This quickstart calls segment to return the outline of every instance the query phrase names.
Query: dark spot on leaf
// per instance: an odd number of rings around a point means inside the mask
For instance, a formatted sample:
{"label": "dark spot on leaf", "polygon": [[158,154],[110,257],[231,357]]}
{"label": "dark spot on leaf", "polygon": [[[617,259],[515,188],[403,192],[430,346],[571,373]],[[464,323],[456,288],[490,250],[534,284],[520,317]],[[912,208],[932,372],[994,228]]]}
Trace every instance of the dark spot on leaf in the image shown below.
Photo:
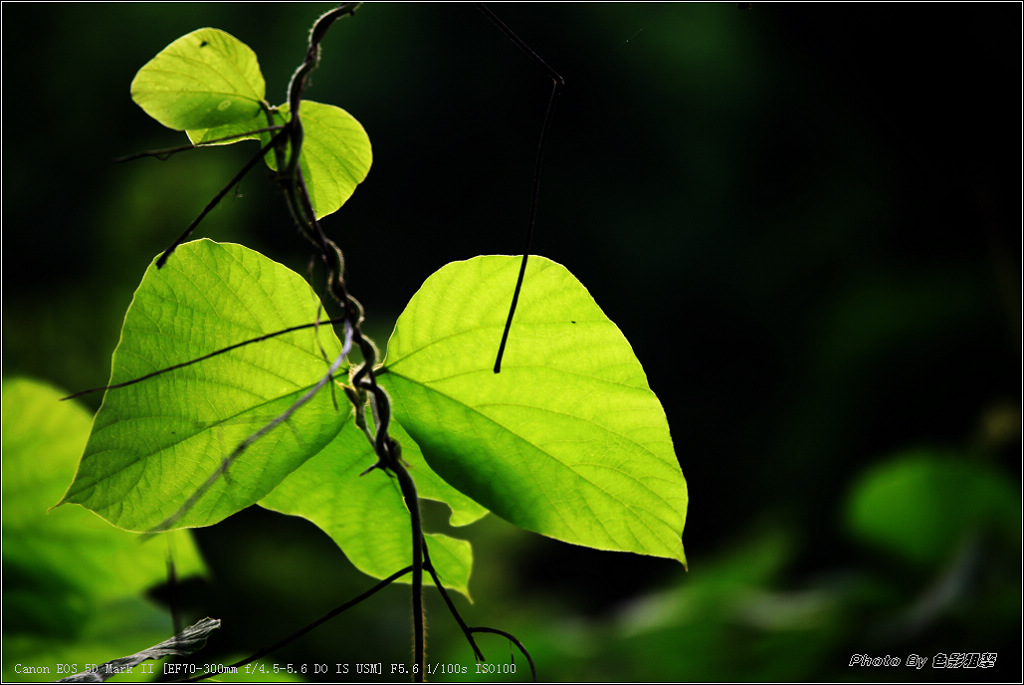
{"label": "dark spot on leaf", "polygon": [[574,324],[577,322],[573,320],[572,319],[571,323]]}
{"label": "dark spot on leaf", "polygon": [[200,43],[200,48],[204,47],[208,45],[208,42],[204,40]]}

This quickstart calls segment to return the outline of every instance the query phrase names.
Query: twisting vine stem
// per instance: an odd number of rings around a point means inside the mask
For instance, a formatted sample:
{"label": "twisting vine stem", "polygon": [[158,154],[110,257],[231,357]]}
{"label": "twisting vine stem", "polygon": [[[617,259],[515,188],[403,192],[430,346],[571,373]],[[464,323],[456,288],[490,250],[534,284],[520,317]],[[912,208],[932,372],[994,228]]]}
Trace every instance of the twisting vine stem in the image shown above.
{"label": "twisting vine stem", "polygon": [[[353,340],[361,350],[364,362],[353,374],[351,379],[355,388],[369,392],[375,420],[374,450],[377,457],[376,467],[395,474],[410,514],[412,546],[412,604],[414,623],[414,680],[423,681],[425,670],[425,624],[422,591],[423,539],[418,496],[413,480],[401,462],[399,442],[388,435],[391,412],[390,398],[377,382],[374,367],[377,361],[377,349],[371,340],[362,334],[360,327],[363,316],[362,307],[347,291],[344,280],[344,259],[341,250],[324,232],[316,216],[299,162],[304,136],[300,112],[301,100],[308,77],[319,62],[321,41],[334,21],[343,16],[353,14],[359,3],[344,3],[319,18],[312,29],[306,57],[293,76],[288,90],[290,119],[285,125],[284,136],[275,136],[276,143],[274,148],[279,168],[284,170],[282,181],[290,211],[301,232],[318,251],[325,272],[326,290],[343,309],[347,326],[351,326]],[[356,393],[355,412],[365,412],[361,399],[362,393]]]}
{"label": "twisting vine stem", "polygon": [[[153,533],[172,528],[221,477],[226,477],[231,465],[247,447],[283,423],[333,379],[334,375],[355,344],[360,348],[364,363],[350,371],[350,386],[344,389],[353,406],[357,424],[362,428],[378,459],[362,475],[378,468],[395,477],[410,514],[412,564],[376,584],[372,588],[286,638],[232,665],[236,667],[246,665],[298,638],[411,571],[414,625],[414,654],[413,679],[418,682],[425,680],[425,618],[422,591],[423,569],[427,570],[479,661],[486,661],[472,634],[487,632],[505,636],[526,655],[535,681],[536,671],[530,654],[512,634],[493,628],[468,626],[455,607],[430,559],[422,526],[418,494],[414,482],[401,457],[401,446],[388,432],[392,413],[390,397],[376,379],[377,349],[373,341],[362,333],[363,307],[348,293],[344,279],[344,259],[342,251],[324,232],[316,215],[300,162],[304,136],[300,108],[308,78],[319,62],[321,42],[332,24],[341,17],[354,14],[361,2],[345,2],[318,18],[311,31],[306,57],[293,75],[288,88],[289,121],[277,124],[277,109],[266,107],[267,127],[206,142],[215,143],[264,132],[275,132],[268,142],[210,202],[178,238],[160,256],[155,265],[162,269],[176,248],[184,242],[202,220],[241,178],[272,150],[279,170],[276,180],[282,188],[290,213],[303,236],[312,244],[323,267],[325,282],[323,290],[342,308],[342,316],[323,322],[317,321],[252,338],[123,383],[82,391],[65,399],[96,391],[125,387],[247,345],[324,323],[343,325],[345,333],[342,350],[321,379],[283,413],[248,437],[223,459],[218,469],[189,497],[180,509],[148,532]],[[521,49],[547,70],[554,83],[542,128],[535,169],[533,195],[525,251],[494,369],[498,374],[526,267],[535,221],[543,149],[553,109],[564,80],[487,8],[481,4],[479,9]],[[195,146],[185,146],[128,156],[114,161],[126,161],[149,155],[163,158]],[[367,402],[373,416],[373,431],[366,425],[365,416]],[[188,679],[195,682],[209,676],[205,675]]]}

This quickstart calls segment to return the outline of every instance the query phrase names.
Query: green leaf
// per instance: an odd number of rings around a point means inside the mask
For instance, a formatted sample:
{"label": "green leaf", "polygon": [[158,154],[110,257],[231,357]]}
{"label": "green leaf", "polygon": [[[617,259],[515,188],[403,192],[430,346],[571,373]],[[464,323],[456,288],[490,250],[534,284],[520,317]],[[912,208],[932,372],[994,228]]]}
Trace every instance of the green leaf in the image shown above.
{"label": "green leaf", "polygon": [[[242,441],[283,413],[321,379],[340,351],[340,343],[328,327],[303,329],[247,346],[106,393],[75,478],[63,501],[80,503],[122,528],[141,531],[150,529],[174,514]],[[181,245],[163,270],[150,265],[130,305],[112,361],[111,385],[122,383],[262,335],[315,321],[318,311],[318,298],[298,274],[245,247],[202,240]],[[329,443],[348,420],[347,402],[342,397],[336,409],[327,386],[285,421],[250,446],[177,525],[182,526],[210,525],[262,498],[293,470]]]}
{"label": "green leaf", "polygon": [[265,84],[255,53],[246,45],[226,32],[211,28],[201,28],[175,40],[138,71],[131,85],[131,97],[145,112],[165,126],[177,130],[205,129],[248,120],[258,116],[263,106]]}
{"label": "green leaf", "polygon": [[[362,431],[351,421],[327,447],[289,475],[272,493],[258,503],[262,506],[282,513],[301,516],[313,522],[330,536],[359,570],[373,577],[382,579],[410,564],[412,554],[410,517],[396,480],[378,469],[360,477],[360,473],[376,462],[377,457]],[[393,420],[388,433],[398,439],[420,496],[446,502],[453,510],[453,519],[468,523],[486,514],[484,509],[444,483],[431,472],[415,443]],[[472,562],[471,543],[438,534],[427,534],[430,557],[446,586],[469,596],[468,583]],[[398,582],[411,582],[411,575],[406,575]]]}
{"label": "green leaf", "polygon": [[541,257],[531,258],[500,374],[492,371],[520,261],[519,257],[487,256],[450,264],[428,278],[401,315],[390,340],[381,381],[393,396],[395,415],[422,450],[429,465],[448,482],[509,522],[558,539],[600,549],[629,551],[685,561],[681,539],[688,499],[686,484],[674,453],[665,414],[628,342],[583,287],[564,267]]}
{"label": "green leaf", "polygon": [[[89,622],[71,637],[60,637],[28,633],[16,617],[9,616],[8,596],[6,588],[4,594],[4,622],[17,625],[19,630],[4,634],[2,655],[3,663],[2,682],[47,681],[84,671],[85,666],[114,655],[132,653],[141,645],[157,643],[167,638],[171,631],[171,618],[165,610],[159,609],[140,595],[104,603],[91,613]],[[107,682],[137,682],[140,678],[140,668],[133,673],[115,676]],[[49,665],[49,674],[25,674],[25,665]],[[136,546],[149,547],[149,544],[141,544],[136,540]]]}
{"label": "green leaf", "polygon": [[[300,166],[316,216],[321,218],[338,210],[352,195],[357,185],[365,179],[372,162],[372,152],[369,139],[361,124],[346,111],[338,107],[303,99],[301,109],[301,119],[304,133],[300,161]],[[278,108],[284,122],[290,120],[290,109],[287,103]],[[269,151],[266,160],[271,169],[278,170],[273,151]],[[261,144],[267,144],[274,133],[261,133]]]}
{"label": "green leaf", "polygon": [[[169,615],[141,598],[144,591],[167,580],[167,555],[172,555],[179,579],[204,573],[203,563],[188,531],[172,531],[144,544],[139,536],[114,527],[78,505],[48,510],[64,492],[88,438],[92,416],[76,401],[60,402],[64,393],[40,382],[18,378],[3,381],[2,477],[3,525],[3,608],[4,630],[2,674],[4,682],[28,680],[52,680],[84,669],[84,664],[103,656],[137,650],[140,639],[158,641],[168,635]],[[50,674],[26,674],[15,669],[29,665],[50,665]]]}
{"label": "green leaf", "polygon": [[[91,418],[78,402],[60,402],[61,393],[47,385],[26,379],[10,379],[3,383],[3,559],[5,570],[5,618],[10,618],[16,593],[34,594],[34,587],[54,615],[64,610],[51,604],[60,597],[88,597],[88,604],[130,597],[166,579],[166,555],[171,549],[179,576],[186,577],[202,571],[202,563],[187,531],[161,535],[161,544],[140,545],[138,536],[118,529],[78,506],[48,511],[62,495],[88,437]],[[19,576],[31,582],[21,589],[9,580]],[[29,596],[19,595],[25,607],[34,602]],[[68,601],[82,607],[81,599]]]}
{"label": "green leaf", "polygon": [[980,533],[999,533],[1005,540],[1020,546],[1021,494],[1006,476],[985,463],[959,454],[924,448],[900,454],[870,469],[857,483],[847,504],[846,515],[848,527],[857,537],[913,562],[930,565],[942,563],[954,555],[969,535]]}

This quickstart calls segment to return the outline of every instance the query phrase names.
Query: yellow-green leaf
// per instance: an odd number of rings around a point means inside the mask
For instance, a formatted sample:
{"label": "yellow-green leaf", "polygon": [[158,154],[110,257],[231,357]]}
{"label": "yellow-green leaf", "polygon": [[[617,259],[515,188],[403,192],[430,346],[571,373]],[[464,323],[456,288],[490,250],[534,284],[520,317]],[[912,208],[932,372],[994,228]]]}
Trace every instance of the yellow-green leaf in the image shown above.
{"label": "yellow-green leaf", "polygon": [[226,32],[211,28],[202,28],[185,35],[171,43],[139,70],[131,85],[131,97],[145,112],[165,126],[177,130],[206,129],[251,119],[261,111],[265,93],[265,84],[255,53],[246,45]]}
{"label": "yellow-green leaf", "polygon": [[[81,503],[121,528],[146,531],[176,513],[240,443],[283,413],[319,381],[342,348],[330,327],[302,329],[106,392],[77,474],[63,501]],[[181,245],[163,269],[150,265],[130,305],[112,361],[111,385],[122,383],[268,333],[313,322],[318,312],[318,297],[297,273],[243,246],[202,240]],[[337,407],[327,386],[285,421],[248,447],[231,467],[177,524],[184,527],[210,525],[264,497],[289,473],[331,441],[351,415],[343,398]]]}
{"label": "yellow-green leaf", "polygon": [[509,522],[558,539],[599,549],[628,551],[686,561],[681,540],[688,500],[686,483],[675,455],[665,414],[628,342],[584,288],[564,267],[541,257],[531,257],[500,374],[492,371],[520,262],[519,257],[487,256],[447,265],[427,279],[400,316],[389,344],[381,381],[393,396],[395,416],[418,444],[431,467],[448,482]]}

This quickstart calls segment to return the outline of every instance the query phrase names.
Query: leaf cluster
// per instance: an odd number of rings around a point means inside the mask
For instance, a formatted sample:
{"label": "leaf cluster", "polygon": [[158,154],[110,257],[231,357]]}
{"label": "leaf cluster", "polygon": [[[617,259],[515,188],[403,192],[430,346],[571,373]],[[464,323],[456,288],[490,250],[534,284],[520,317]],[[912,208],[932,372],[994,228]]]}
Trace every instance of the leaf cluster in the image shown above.
{"label": "leaf cluster", "polygon": [[[366,176],[373,156],[365,129],[341,108],[300,99],[305,80],[319,57],[319,39],[339,11],[317,21],[306,60],[293,77],[287,104],[268,105],[263,77],[253,50],[225,32],[203,28],[174,41],[141,69],[132,84],[132,99],[168,128],[185,131],[195,147],[257,139],[261,157],[276,174],[299,228],[319,251],[326,275],[325,290],[344,310],[341,339],[322,317],[325,303],[299,274],[241,245],[184,240],[198,220],[148,268],[126,313],[103,402],[96,416],[77,473],[60,503],[79,503],[124,530],[147,532],[211,525],[253,504],[309,519],[330,536],[357,568],[376,578],[392,578],[413,553],[413,605],[419,607],[420,562],[439,585],[468,595],[473,553],[467,541],[420,530],[419,497],[447,503],[454,527],[470,524],[490,511],[523,528],[571,543],[686,561],[681,541],[688,496],[663,410],[627,340],[568,269],[543,257],[484,256],[450,264],[429,277],[400,316],[379,366],[375,345],[361,334],[362,308],[344,289],[342,252],[324,234],[318,220],[336,211]],[[510,338],[505,312],[512,283],[520,312]],[[505,358],[499,374],[493,359],[499,338]],[[346,359],[354,346],[362,350],[362,365]],[[417,622],[417,657],[422,658],[422,624]]]}

